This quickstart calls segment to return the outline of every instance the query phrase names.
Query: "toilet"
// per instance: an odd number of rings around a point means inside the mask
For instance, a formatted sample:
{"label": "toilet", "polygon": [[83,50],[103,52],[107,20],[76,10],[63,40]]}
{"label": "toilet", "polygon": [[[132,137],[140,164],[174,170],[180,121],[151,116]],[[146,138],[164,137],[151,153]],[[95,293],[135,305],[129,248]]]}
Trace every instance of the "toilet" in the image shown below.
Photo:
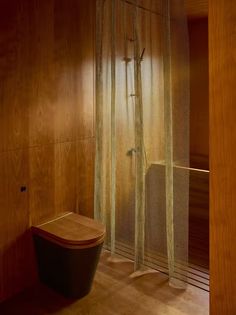
{"label": "toilet", "polygon": [[92,286],[93,280],[96,270],[105,236],[105,228],[101,223],[81,215],[70,212],[37,226],[32,226],[32,230],[38,266],[40,280],[48,286],[67,297],[74,298],[81,298],[89,293]]}

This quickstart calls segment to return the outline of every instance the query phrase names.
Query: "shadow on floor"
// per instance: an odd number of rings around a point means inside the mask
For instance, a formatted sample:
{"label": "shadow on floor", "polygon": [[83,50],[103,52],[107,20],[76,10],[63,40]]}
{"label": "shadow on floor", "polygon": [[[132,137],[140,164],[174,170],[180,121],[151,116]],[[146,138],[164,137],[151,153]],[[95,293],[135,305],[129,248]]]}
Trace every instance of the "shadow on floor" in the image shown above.
{"label": "shadow on floor", "polygon": [[61,295],[50,289],[46,286],[40,283],[36,283],[33,287],[27,289],[13,298],[8,300],[4,302],[0,305],[0,314],[5,315],[36,315],[55,314],[57,311],[68,308],[75,300],[65,298]]}

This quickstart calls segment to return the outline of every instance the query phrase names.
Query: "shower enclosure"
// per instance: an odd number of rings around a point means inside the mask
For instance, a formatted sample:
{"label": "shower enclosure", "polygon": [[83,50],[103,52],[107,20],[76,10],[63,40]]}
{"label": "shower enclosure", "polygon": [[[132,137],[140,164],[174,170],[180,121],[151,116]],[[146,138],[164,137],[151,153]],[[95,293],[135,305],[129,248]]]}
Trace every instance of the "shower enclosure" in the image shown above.
{"label": "shower enclosure", "polygon": [[106,248],[111,251],[111,257],[121,255],[134,261],[134,271],[144,271],[148,268],[159,270],[169,274],[170,284],[176,287],[184,288],[187,281],[188,264],[189,154],[189,70],[187,24],[182,1],[172,0],[153,1],[129,0],[97,0],[96,7],[96,152],[95,175],[95,217],[103,222],[107,228]]}

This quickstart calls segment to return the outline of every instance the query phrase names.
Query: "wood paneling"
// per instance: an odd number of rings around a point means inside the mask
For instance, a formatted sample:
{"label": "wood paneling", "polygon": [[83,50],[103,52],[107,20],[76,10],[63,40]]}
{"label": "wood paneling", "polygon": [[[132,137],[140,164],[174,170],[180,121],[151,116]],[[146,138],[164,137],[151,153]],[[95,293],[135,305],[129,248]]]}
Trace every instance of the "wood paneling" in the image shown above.
{"label": "wood paneling", "polygon": [[188,22],[189,36],[190,58],[190,161],[191,167],[203,169],[209,170],[209,140],[208,136],[209,132],[209,91],[208,59],[208,21],[206,17],[202,19],[192,20]]}
{"label": "wood paneling", "polygon": [[147,12],[145,13],[152,11],[154,13],[158,13],[159,15],[162,11],[162,0],[154,0],[156,1],[150,0],[120,0],[123,2],[127,4],[137,4],[137,6],[141,9],[145,9],[143,10]]}
{"label": "wood paneling", "polygon": [[[184,1],[171,0],[170,2],[171,6],[176,6],[174,5],[180,6],[184,3],[185,12],[189,19],[194,19],[198,18],[207,17],[208,13],[208,0],[182,0]],[[162,0],[154,0],[156,1],[150,0],[120,0],[129,3],[137,3],[137,5],[141,8],[145,9],[147,11],[151,11],[159,14],[163,12],[163,4]]]}
{"label": "wood paneling", "polygon": [[94,214],[93,215],[94,204],[93,206],[94,197],[93,199],[94,189],[94,181],[95,147],[95,138],[87,139],[77,141],[76,146],[77,170],[77,192],[78,190],[77,199],[77,212],[83,215],[89,216],[89,217],[93,218]]}
{"label": "wood paneling", "polygon": [[28,232],[29,224],[28,191],[23,189],[23,187],[28,187],[28,154],[27,150],[13,150],[1,154],[0,162],[1,164],[1,188],[3,193],[1,197],[1,213],[1,240],[0,253],[1,289],[1,299],[16,293],[31,282],[35,275],[35,267],[30,236]]}
{"label": "wood paneling", "polygon": [[[207,18],[188,20],[190,59],[190,167],[209,171],[209,101],[208,51],[208,22]],[[191,263],[202,267],[209,268],[209,173],[191,170],[190,175],[189,213],[189,258]]]}
{"label": "wood paneling", "polygon": [[75,140],[76,120],[76,107],[78,103],[77,98],[78,80],[75,78],[78,71],[79,53],[79,48],[76,46],[77,40],[81,40],[75,35],[79,24],[77,18],[78,12],[78,8],[75,1],[69,1],[59,0],[54,2],[54,41],[55,45],[54,49],[55,63],[56,91],[55,96],[56,102],[56,106],[60,108],[60,110],[56,110],[55,115],[55,136],[57,141],[65,142]]}
{"label": "wood paneling", "polygon": [[29,149],[30,163],[30,202],[29,200],[31,219],[33,224],[38,224],[50,217],[54,216],[56,211],[54,205],[55,182],[54,181],[55,167],[54,158],[56,147],[55,145],[46,145],[44,146],[37,147]]}
{"label": "wood paneling", "polygon": [[[55,184],[55,208],[57,209],[57,213],[74,210],[75,212],[76,206],[76,197],[77,193],[80,193],[76,189],[76,181],[78,169],[78,164],[76,158],[76,142],[65,142],[60,144],[56,149],[55,164],[56,168],[55,177],[56,175]],[[82,161],[84,162],[84,168],[86,168],[86,161]],[[83,183],[82,182],[78,184],[79,188]]]}
{"label": "wood paneling", "polygon": [[32,148],[29,149],[29,164],[30,168],[29,183],[30,190],[29,199],[29,203],[31,219],[32,224],[38,224],[60,213],[67,211],[75,211],[76,207],[76,173],[77,169],[76,164],[76,142],[66,142],[64,143],[60,143]]}
{"label": "wood paneling", "polygon": [[76,136],[78,140],[94,136],[94,115],[95,117],[94,109],[95,103],[94,99],[95,91],[95,49],[94,45],[95,41],[95,4],[93,0],[87,1],[83,0],[80,5],[77,18],[80,22],[79,27],[77,27],[77,31],[75,39],[78,55],[77,57],[79,61],[79,67],[76,78],[78,86],[77,93],[77,103],[79,108],[77,112]]}
{"label": "wood paneling", "polygon": [[[27,86],[26,82],[27,72],[26,64],[28,56],[26,52],[26,40],[23,35],[20,39],[20,34],[25,34],[27,27],[27,20],[22,24],[22,15],[19,14],[21,7],[18,2],[14,1],[7,3],[6,1],[2,1],[0,5],[1,16],[0,29],[1,29],[0,36],[0,51],[1,59],[0,75],[1,85],[0,89],[1,101],[1,120],[0,147],[1,151],[17,148],[21,148],[27,145],[28,138],[27,101]],[[19,27],[16,29],[16,25]]]}
{"label": "wood paneling", "polygon": [[235,213],[236,205],[236,196],[235,192],[236,182],[236,166],[235,162],[236,158],[236,126],[235,122],[236,112],[236,91],[235,87],[236,77],[236,34],[235,30],[236,12],[235,0],[209,0],[209,20],[210,84],[210,196],[210,265],[211,315],[229,315],[236,314],[236,235],[235,231],[236,223],[236,217]]}
{"label": "wood paneling", "polygon": [[28,38],[30,53],[29,62],[28,66],[31,79],[30,93],[29,118],[29,145],[34,146],[44,144],[54,143],[55,138],[54,131],[55,97],[54,67],[53,56],[54,41],[53,32],[53,0],[39,2],[35,1],[30,2],[28,10],[25,13],[30,21],[30,29]]}
{"label": "wood paneling", "polygon": [[195,265],[203,267],[209,270],[209,172],[204,172],[197,170],[192,169],[190,172],[189,191],[189,262]]}
{"label": "wood paneling", "polygon": [[187,17],[191,19],[206,17],[208,14],[208,0],[184,0]]}
{"label": "wood paneling", "polygon": [[[77,194],[90,191],[79,200],[84,200],[83,212],[93,214],[93,189],[89,183],[93,181],[93,145],[85,145],[86,155],[77,153],[77,139],[93,143],[94,130],[93,85],[94,57],[93,45],[95,2],[91,0],[54,0],[44,1],[33,0],[11,1],[1,0],[0,5],[0,194],[0,301],[10,296],[36,280],[32,240],[29,231],[31,223],[37,224],[65,211],[76,211]],[[87,160],[90,166],[84,166]]]}

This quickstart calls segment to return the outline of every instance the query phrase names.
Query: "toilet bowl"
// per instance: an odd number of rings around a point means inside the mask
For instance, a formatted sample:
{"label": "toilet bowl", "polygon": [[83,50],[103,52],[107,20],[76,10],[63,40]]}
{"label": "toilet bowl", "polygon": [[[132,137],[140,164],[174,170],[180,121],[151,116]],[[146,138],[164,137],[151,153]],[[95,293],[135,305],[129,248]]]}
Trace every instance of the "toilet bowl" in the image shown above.
{"label": "toilet bowl", "polygon": [[73,298],[81,298],[90,292],[101,251],[105,234],[104,226],[100,223],[92,219],[71,212],[37,226],[32,226],[32,229],[38,266],[40,280],[47,285],[65,296]]}

